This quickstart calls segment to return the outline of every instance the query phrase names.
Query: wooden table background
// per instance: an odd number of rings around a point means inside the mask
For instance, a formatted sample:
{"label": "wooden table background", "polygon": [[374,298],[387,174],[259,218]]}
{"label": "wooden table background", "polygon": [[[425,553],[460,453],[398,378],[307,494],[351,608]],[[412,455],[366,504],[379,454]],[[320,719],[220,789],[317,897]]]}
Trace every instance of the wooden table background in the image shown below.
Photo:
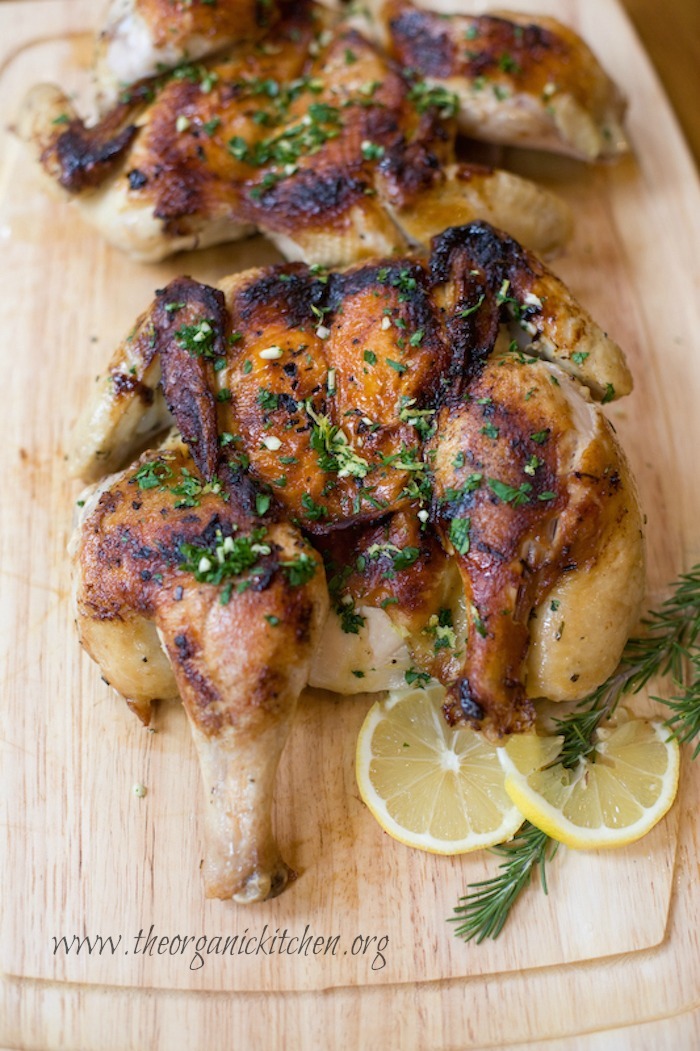
{"label": "wooden table background", "polygon": [[673,106],[697,164],[700,169],[700,0],[621,0],[661,80],[667,95]]}
{"label": "wooden table background", "polygon": [[[185,1008],[183,997],[141,990],[138,1025],[133,1010],[134,990],[112,991],[93,986],[90,990],[68,985],[49,985],[27,981],[4,988],[6,1018],[0,1001],[0,1035],[4,1030],[3,1021],[10,1024],[7,1034],[34,1033],[32,1044],[16,1043],[16,1035],[6,1047],[42,1047],[40,1034],[64,1021],[63,1040],[77,1031],[76,1019],[91,1017],[93,1027],[102,1013],[120,1028],[109,1046],[129,1051],[136,1046],[178,1048]],[[700,163],[700,0],[619,0],[630,17],[675,110],[698,167]],[[453,1001],[463,990],[448,983],[434,983],[422,997],[405,985],[384,1003],[390,1014],[399,1009],[392,1022],[383,1017],[380,1043],[393,1030],[397,1048],[413,1047],[413,1029],[430,1016],[433,1036],[438,1032],[437,1018],[443,1014],[442,1036],[446,1046],[456,1046],[449,1016],[455,1011],[464,1018],[464,1008]],[[666,1046],[672,1030],[661,1020],[640,1027],[628,1026],[617,1034],[588,1032],[582,1021],[580,1037],[547,1045],[574,1051],[609,1051],[614,1048],[634,1047],[639,1051],[655,1051]],[[285,1029],[290,1050],[301,1046],[302,1034],[313,1045],[325,1042],[329,1034],[320,1027],[321,1002],[330,996],[330,992],[300,998],[296,1027]],[[380,1010],[378,996],[370,997],[356,1018],[354,1001],[339,1003],[334,1034],[365,1032],[363,1046],[369,1046],[371,1032],[379,1033]],[[285,1030],[282,999],[258,994],[260,1009],[256,1026],[249,1018],[246,1030],[256,1049],[266,1047],[265,1034],[279,1037]],[[235,1018],[225,996],[208,996],[198,1032],[219,1033]],[[678,1019],[672,1031],[673,1045],[681,1051],[699,1046],[698,1013]],[[531,972],[533,1004],[543,998],[537,994],[538,982],[546,976]],[[475,1046],[467,1024],[463,1046]],[[692,934],[690,951],[698,957],[697,936]],[[608,965],[614,970],[622,962],[613,958]],[[509,1051],[517,1051],[525,1045],[513,1042]],[[508,997],[508,988],[505,984],[498,995]],[[169,1022],[166,1000],[170,1000],[172,1016]],[[79,1051],[69,1043],[61,1043],[62,1048]],[[573,1002],[568,1010],[580,1013]],[[531,1031],[541,1031],[534,1020]],[[231,1043],[239,1042],[233,1030]],[[193,1051],[199,1051],[195,1036]]]}

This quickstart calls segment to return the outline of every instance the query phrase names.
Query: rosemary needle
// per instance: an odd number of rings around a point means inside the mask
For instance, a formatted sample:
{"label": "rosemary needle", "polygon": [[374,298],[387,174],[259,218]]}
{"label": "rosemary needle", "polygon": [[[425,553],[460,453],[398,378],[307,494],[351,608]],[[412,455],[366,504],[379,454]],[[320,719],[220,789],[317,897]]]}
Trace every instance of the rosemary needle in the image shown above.
{"label": "rosemary needle", "polygon": [[[680,576],[673,586],[671,596],[655,611],[649,612],[642,622],[645,633],[628,641],[617,669],[604,683],[581,701],[573,712],[564,718],[555,720],[556,730],[564,738],[557,762],[570,768],[595,750],[594,735],[599,725],[613,713],[623,695],[638,693],[653,676],[671,675],[681,692],[669,699],[652,698],[672,712],[665,724],[670,736],[682,744],[688,744],[700,737],[700,563],[690,571]],[[488,937],[495,938],[499,935],[517,899],[530,882],[533,868],[539,867],[542,889],[547,892],[545,864],[554,857],[557,845],[527,821],[516,838],[492,851],[505,858],[496,877],[469,885],[449,922],[460,922],[454,933],[467,941],[476,939],[477,944]],[[692,758],[700,754],[699,738]]]}

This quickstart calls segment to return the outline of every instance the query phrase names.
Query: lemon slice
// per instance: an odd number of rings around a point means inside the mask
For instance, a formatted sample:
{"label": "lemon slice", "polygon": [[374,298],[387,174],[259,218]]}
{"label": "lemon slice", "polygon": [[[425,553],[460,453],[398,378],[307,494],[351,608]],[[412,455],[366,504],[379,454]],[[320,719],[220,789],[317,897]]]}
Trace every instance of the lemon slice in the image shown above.
{"label": "lemon slice", "polygon": [[641,838],[666,814],[675,799],[679,776],[679,748],[676,741],[667,739],[668,731],[660,721],[632,717],[628,711],[619,709],[614,720],[597,729],[595,751],[569,769],[556,762],[561,748],[562,737],[541,737],[534,734],[515,735],[498,753],[506,777],[505,788],[512,801],[529,821],[552,838],[578,850],[622,846]]}
{"label": "lemon slice", "polygon": [[441,710],[445,697],[444,687],[436,684],[424,689],[403,689],[391,691],[386,699],[375,703],[367,714],[359,735],[356,756],[356,778],[362,798],[385,832],[404,844],[436,854],[453,855],[491,846],[512,838],[524,819],[505,793],[504,778],[496,748],[474,731],[464,728],[452,729],[446,723]]}

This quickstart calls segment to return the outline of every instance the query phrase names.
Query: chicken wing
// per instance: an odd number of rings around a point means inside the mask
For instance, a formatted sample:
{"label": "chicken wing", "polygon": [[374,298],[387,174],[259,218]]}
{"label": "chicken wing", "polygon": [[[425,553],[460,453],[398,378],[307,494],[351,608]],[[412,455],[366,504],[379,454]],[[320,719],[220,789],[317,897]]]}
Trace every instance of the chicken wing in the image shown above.
{"label": "chicken wing", "polygon": [[582,39],[556,19],[501,10],[479,15],[447,14],[425,10],[403,0],[389,0],[378,5],[389,53],[403,66],[416,70],[429,84],[457,94],[459,101],[459,128],[466,135],[485,141],[556,151],[587,161],[611,159],[626,151],[627,144],[622,125],[626,104],[623,96]]}
{"label": "chicken wing", "polygon": [[261,37],[277,16],[277,5],[253,0],[231,0],[217,5],[209,0],[111,0],[103,28],[98,36],[95,59],[95,75],[99,99],[104,109],[114,104],[125,89],[139,81],[153,77],[184,62],[193,63],[228,46],[253,42]]}

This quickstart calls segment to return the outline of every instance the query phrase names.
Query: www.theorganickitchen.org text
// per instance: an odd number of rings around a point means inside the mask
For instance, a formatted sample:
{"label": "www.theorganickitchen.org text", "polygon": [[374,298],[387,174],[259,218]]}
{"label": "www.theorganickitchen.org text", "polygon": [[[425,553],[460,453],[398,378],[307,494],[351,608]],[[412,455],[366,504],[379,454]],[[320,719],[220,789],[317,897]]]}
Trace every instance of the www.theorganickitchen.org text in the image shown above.
{"label": "www.theorganickitchen.org text", "polygon": [[258,933],[246,928],[241,934],[221,935],[170,935],[157,932],[152,924],[147,933],[142,927],[136,935],[62,935],[53,937],[53,955],[114,956],[118,954],[150,957],[167,955],[182,957],[191,971],[203,968],[207,958],[229,956],[294,956],[303,957],[351,955],[366,958],[371,970],[378,971],[386,965],[385,952],[389,943],[388,934],[358,934],[351,938],[343,939],[340,934],[326,935],[314,933],[307,923],[302,934],[291,932],[287,927],[271,929],[266,923]]}

